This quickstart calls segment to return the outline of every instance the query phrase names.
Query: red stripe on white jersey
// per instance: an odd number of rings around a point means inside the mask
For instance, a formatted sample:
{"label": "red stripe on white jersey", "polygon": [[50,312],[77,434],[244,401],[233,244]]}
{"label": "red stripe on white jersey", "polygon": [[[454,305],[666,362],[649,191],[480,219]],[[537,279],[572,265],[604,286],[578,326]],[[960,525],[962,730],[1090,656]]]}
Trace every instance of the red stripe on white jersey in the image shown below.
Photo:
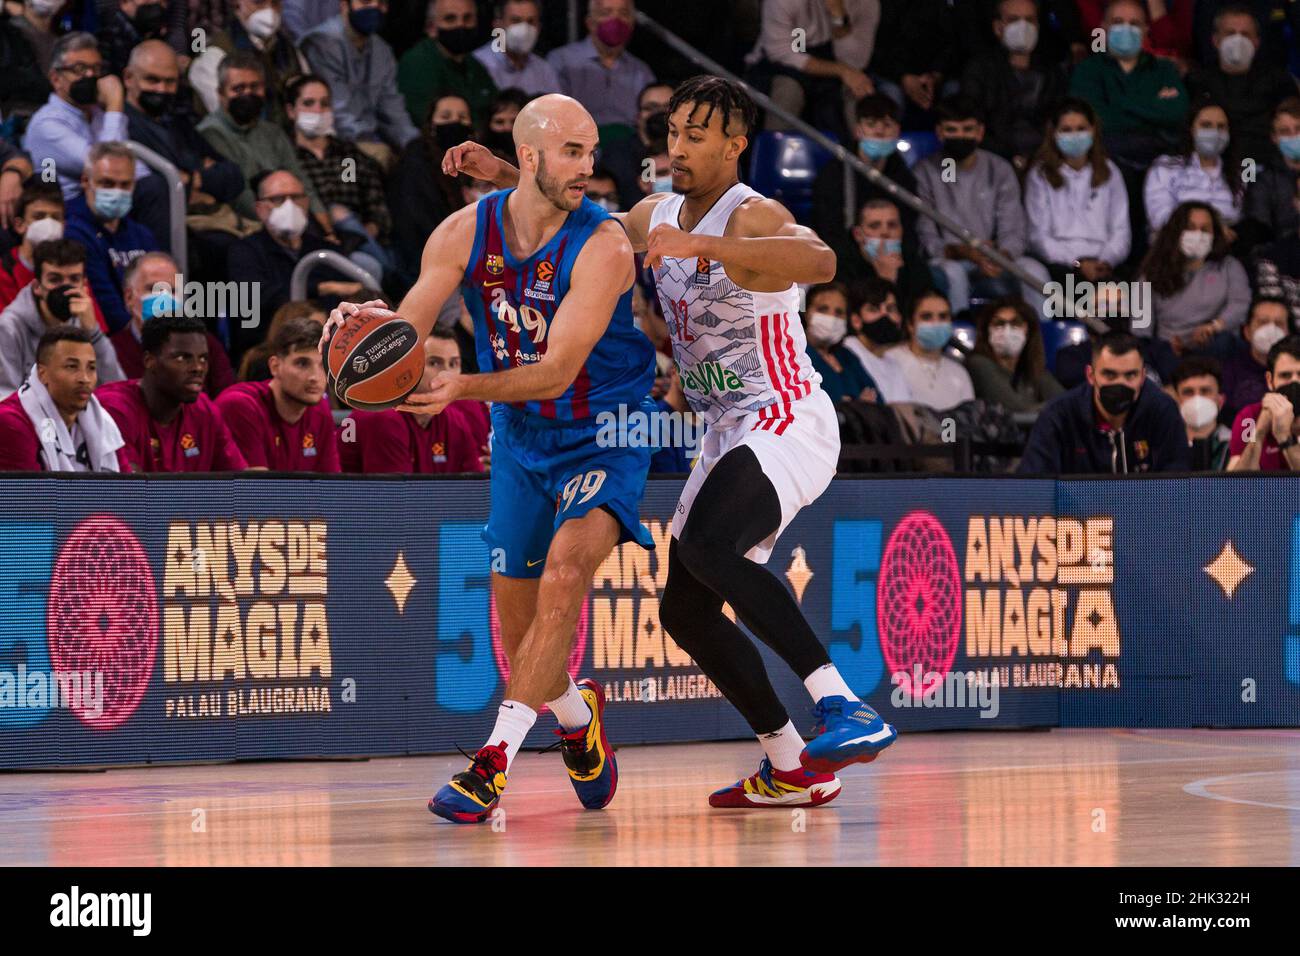
{"label": "red stripe on white jersey", "polygon": [[774,346],[776,335],[776,316],[762,315],[760,319],[760,328],[761,348],[769,380],[777,394],[784,398],[781,388],[781,378],[777,369],[777,362],[774,352]]}

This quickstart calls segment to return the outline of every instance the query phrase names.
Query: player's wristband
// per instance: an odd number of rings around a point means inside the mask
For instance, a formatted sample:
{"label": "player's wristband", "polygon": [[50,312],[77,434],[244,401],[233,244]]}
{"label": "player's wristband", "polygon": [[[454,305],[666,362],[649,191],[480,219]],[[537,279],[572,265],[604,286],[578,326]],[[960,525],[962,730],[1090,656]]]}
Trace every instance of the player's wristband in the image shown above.
{"label": "player's wristband", "polygon": [[1300,444],[1300,438],[1294,435],[1290,435],[1285,441],[1278,444],[1279,451],[1284,451],[1299,444]]}

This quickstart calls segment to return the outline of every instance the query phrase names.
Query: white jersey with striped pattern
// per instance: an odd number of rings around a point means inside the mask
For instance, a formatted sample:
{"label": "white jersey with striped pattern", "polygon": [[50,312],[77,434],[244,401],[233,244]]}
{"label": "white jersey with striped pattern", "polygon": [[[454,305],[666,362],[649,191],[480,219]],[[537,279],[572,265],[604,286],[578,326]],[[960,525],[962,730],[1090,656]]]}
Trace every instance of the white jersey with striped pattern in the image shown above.
{"label": "white jersey with striped pattern", "polygon": [[[776,425],[790,418],[792,404],[808,395],[821,382],[807,355],[799,310],[799,290],[795,283],[782,292],[756,292],[739,287],[727,274],[722,263],[714,260],[667,258],[654,271],[657,294],[672,340],[675,360],[687,401],[709,426],[725,427],[759,411],[759,426],[770,420]],[[735,209],[751,197],[761,198],[761,194],[739,181],[721,196],[690,232],[695,235],[722,236]],[[678,216],[685,197],[678,193],[654,205],[649,229],[665,223],[680,229]]]}

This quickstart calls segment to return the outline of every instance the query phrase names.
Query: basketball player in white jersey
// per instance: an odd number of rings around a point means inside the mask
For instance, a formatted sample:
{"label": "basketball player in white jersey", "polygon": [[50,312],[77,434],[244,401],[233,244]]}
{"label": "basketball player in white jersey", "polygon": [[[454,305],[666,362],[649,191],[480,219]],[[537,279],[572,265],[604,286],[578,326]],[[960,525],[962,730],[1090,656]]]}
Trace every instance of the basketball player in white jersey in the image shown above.
{"label": "basketball player in white jersey", "polygon": [[[747,719],[766,753],[757,772],[709,796],[712,807],[819,805],[835,798],[841,787],[835,772],[854,762],[869,762],[894,741],[897,732],[849,689],[783,583],[764,568],[778,537],[800,509],[822,494],[835,473],[840,448],[836,412],[808,358],[799,313],[798,283],[826,282],[835,275],[835,254],[809,229],[798,224],[783,206],[739,182],[738,163],[758,111],[741,86],[718,76],[698,76],[680,85],[669,102],[668,139],[673,191],[646,197],[621,219],[635,250],[647,252],[687,400],[708,424],[698,462],[685,486],[673,521],[668,576],[659,612],[663,626]],[[797,673],[813,698],[820,735],[806,746],[777,697],[755,646],[722,611],[724,602]],[[443,168],[510,185],[514,169],[469,143],[449,150]]]}

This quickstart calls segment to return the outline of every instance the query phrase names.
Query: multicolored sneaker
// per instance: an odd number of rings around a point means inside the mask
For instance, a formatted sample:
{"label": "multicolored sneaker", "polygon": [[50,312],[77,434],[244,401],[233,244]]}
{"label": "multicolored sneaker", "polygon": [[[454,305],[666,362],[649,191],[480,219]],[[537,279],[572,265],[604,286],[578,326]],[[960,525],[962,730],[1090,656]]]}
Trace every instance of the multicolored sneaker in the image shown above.
{"label": "multicolored sneaker", "polygon": [[438,816],[456,823],[478,823],[484,821],[496,806],[506,785],[508,761],[505,750],[505,741],[497,745],[486,745],[473,756],[467,770],[457,774],[435,794],[428,804],[429,810]]}
{"label": "multicolored sneaker", "polygon": [[817,773],[804,769],[789,771],[774,770],[769,759],[765,757],[756,773],[709,795],[709,805],[715,808],[817,806],[827,803],[840,793],[841,787],[839,779],[832,774]]}
{"label": "multicolored sneaker", "polygon": [[812,711],[819,724],[814,731],[818,736],[806,745],[800,756],[802,767],[821,773],[835,773],[852,763],[872,761],[897,738],[897,730],[891,725],[887,724],[875,710],[863,702],[838,696],[829,696],[819,700]]}
{"label": "multicolored sneaker", "polygon": [[616,758],[605,734],[603,719],[605,700],[602,687],[592,679],[584,678],[574,682],[590,708],[591,716],[586,726],[570,732],[558,728],[555,732],[561,739],[557,742],[577,796],[584,807],[590,810],[603,809],[613,799],[617,785],[617,769]]}

